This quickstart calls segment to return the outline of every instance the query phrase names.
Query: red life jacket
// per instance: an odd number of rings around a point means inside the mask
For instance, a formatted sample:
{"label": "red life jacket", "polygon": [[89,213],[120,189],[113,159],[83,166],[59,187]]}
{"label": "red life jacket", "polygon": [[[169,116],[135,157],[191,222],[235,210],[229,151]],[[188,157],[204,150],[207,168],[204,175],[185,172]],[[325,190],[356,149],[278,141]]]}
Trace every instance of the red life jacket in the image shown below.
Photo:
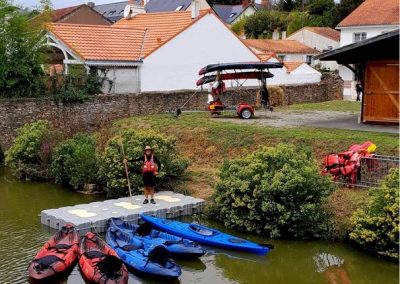
{"label": "red life jacket", "polygon": [[144,162],[143,166],[142,173],[155,173],[157,170],[154,161],[154,157],[152,154],[150,161],[148,161],[146,155],[144,157]]}

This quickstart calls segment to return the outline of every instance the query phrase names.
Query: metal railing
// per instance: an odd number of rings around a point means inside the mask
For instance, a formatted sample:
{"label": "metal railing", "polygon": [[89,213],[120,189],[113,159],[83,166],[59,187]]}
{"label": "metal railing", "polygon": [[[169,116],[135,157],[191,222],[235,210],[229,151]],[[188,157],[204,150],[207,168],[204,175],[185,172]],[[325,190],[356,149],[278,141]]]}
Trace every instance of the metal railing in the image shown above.
{"label": "metal railing", "polygon": [[385,176],[389,174],[390,169],[399,167],[399,156],[391,156],[375,155],[372,157],[362,157],[360,163],[359,175],[357,181],[357,186],[364,187],[378,187],[381,181]]}

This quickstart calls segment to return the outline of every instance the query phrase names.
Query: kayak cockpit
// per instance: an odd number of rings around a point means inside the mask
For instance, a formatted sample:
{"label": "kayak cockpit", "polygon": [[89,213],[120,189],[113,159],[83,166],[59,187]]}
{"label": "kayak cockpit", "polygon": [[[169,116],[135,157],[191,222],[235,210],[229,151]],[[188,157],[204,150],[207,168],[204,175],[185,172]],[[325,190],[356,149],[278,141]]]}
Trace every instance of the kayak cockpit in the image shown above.
{"label": "kayak cockpit", "polygon": [[209,229],[196,224],[190,224],[189,226],[190,230],[191,230],[196,233],[201,235],[209,237],[210,236],[214,236],[218,234],[220,232],[213,230]]}

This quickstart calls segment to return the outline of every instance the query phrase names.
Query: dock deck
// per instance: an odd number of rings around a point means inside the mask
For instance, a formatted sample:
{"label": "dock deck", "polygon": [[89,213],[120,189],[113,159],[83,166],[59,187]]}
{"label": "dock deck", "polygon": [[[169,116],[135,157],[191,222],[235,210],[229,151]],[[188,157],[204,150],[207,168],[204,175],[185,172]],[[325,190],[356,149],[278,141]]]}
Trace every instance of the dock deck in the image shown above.
{"label": "dock deck", "polygon": [[99,202],[94,202],[87,204],[82,204],[54,209],[46,209],[41,212],[41,223],[57,230],[67,223],[73,223],[80,233],[94,229],[99,233],[105,232],[107,228],[107,222],[110,217],[118,217],[128,221],[138,222],[141,214],[148,214],[159,217],[166,218],[175,218],[181,216],[189,216],[195,213],[199,213],[203,210],[204,200],[169,191],[164,191],[157,193],[154,198],[157,204],[142,204],[143,200],[143,195],[133,196],[133,204],[129,197],[107,200]]}

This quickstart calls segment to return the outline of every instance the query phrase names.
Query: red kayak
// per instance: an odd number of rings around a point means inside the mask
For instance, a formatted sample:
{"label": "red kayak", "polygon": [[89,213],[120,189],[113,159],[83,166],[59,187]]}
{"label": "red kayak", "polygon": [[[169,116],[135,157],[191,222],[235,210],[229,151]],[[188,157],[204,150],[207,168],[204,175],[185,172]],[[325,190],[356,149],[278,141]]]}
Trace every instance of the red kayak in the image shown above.
{"label": "red kayak", "polygon": [[89,282],[105,284],[122,283],[127,283],[129,276],[126,268],[121,259],[117,256],[116,252],[112,249],[101,239],[93,233],[90,232],[81,238],[79,246],[79,264],[82,275]]}
{"label": "red kayak", "polygon": [[47,279],[62,275],[63,273],[68,271],[74,265],[78,255],[78,235],[73,225],[68,224],[49,239],[37,254],[34,260],[31,261],[28,268],[29,276],[31,279],[40,280]]}

